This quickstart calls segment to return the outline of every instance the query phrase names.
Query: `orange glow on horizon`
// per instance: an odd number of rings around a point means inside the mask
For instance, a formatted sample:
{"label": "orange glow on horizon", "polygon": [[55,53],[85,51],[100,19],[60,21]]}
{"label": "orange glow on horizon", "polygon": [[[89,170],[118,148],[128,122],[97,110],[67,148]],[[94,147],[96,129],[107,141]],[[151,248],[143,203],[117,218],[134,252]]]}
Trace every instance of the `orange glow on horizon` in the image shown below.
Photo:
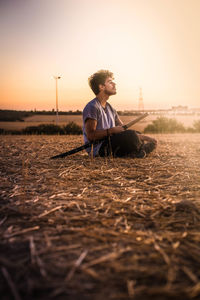
{"label": "orange glow on horizon", "polygon": [[57,3],[51,0],[39,2],[31,0],[26,3],[22,1],[17,3],[5,2],[0,4],[0,25],[2,36],[2,67],[0,71],[1,88],[0,93],[0,109],[27,109],[50,110],[55,107],[55,81],[52,76],[58,74],[62,76],[58,84],[58,94],[59,110],[82,110],[85,104],[95,96],[88,86],[87,80],[90,75],[100,69],[109,69],[114,73],[117,86],[117,95],[109,99],[115,108],[121,110],[138,108],[139,86],[143,89],[144,104],[146,109],[157,108],[169,108],[174,105],[185,105],[193,107],[200,107],[200,88],[199,84],[200,70],[200,21],[199,17],[200,1],[196,0],[191,1],[187,0],[166,1],[154,0],[150,1],[140,0],[112,0],[108,2],[104,0],[99,1],[85,0],[81,1],[75,0],[61,0]]}

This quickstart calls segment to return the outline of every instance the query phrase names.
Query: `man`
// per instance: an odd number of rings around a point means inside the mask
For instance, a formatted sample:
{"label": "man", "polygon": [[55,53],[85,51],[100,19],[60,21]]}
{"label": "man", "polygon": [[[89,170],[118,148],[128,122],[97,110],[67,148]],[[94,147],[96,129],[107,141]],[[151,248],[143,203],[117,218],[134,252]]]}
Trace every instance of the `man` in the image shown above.
{"label": "man", "polygon": [[123,123],[120,119],[115,109],[107,102],[109,97],[116,94],[116,85],[113,81],[113,73],[107,70],[101,70],[88,77],[89,84],[96,97],[86,105],[83,111],[83,129],[84,141],[86,143],[105,138],[105,141],[99,143],[88,149],[88,153],[94,156],[102,156],[112,155],[116,157],[124,157],[128,156],[133,157],[144,157],[156,148],[156,140],[141,134],[133,130],[124,130]]}

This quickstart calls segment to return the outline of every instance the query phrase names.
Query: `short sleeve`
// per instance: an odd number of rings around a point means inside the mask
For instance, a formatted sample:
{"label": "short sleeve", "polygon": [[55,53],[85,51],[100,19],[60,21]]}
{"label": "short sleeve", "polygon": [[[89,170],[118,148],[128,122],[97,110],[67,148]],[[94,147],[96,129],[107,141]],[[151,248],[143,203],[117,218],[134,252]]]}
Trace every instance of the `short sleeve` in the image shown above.
{"label": "short sleeve", "polygon": [[98,111],[96,106],[95,105],[91,105],[90,104],[86,105],[86,106],[83,111],[83,122],[85,123],[87,119],[91,119],[98,120]]}

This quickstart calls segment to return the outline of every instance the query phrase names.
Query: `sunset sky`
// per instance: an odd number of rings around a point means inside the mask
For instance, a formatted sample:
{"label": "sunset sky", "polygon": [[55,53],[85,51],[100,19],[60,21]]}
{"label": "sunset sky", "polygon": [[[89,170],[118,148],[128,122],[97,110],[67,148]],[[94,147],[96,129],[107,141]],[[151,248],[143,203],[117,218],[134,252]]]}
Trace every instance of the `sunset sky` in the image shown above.
{"label": "sunset sky", "polygon": [[90,75],[100,69],[108,69],[114,72],[117,89],[117,95],[110,98],[110,102],[117,110],[138,109],[139,88],[142,87],[145,109],[169,108],[174,105],[186,105],[190,107],[200,107],[200,0],[38,0],[0,0],[0,35],[1,39],[0,48],[0,109],[39,109],[50,110],[55,107],[55,80],[52,75],[58,75],[62,77],[58,82],[59,110],[82,110],[85,104],[95,96],[89,88],[87,80]]}

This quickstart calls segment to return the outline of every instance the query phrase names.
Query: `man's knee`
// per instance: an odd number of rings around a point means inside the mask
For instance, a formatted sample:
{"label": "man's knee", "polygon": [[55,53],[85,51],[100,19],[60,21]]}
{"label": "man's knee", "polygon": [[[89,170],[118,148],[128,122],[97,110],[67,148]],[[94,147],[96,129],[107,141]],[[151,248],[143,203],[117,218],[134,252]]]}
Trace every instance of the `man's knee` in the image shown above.
{"label": "man's knee", "polygon": [[142,143],[140,139],[139,134],[134,130],[127,130],[123,132],[124,136],[128,142],[132,141],[133,142],[140,147],[140,146]]}
{"label": "man's knee", "polygon": [[130,154],[130,153],[139,151],[140,147],[141,147],[142,143],[140,139],[138,134],[133,130],[127,130],[119,134],[113,135],[111,138],[111,142],[114,153],[118,156],[124,156]]}

